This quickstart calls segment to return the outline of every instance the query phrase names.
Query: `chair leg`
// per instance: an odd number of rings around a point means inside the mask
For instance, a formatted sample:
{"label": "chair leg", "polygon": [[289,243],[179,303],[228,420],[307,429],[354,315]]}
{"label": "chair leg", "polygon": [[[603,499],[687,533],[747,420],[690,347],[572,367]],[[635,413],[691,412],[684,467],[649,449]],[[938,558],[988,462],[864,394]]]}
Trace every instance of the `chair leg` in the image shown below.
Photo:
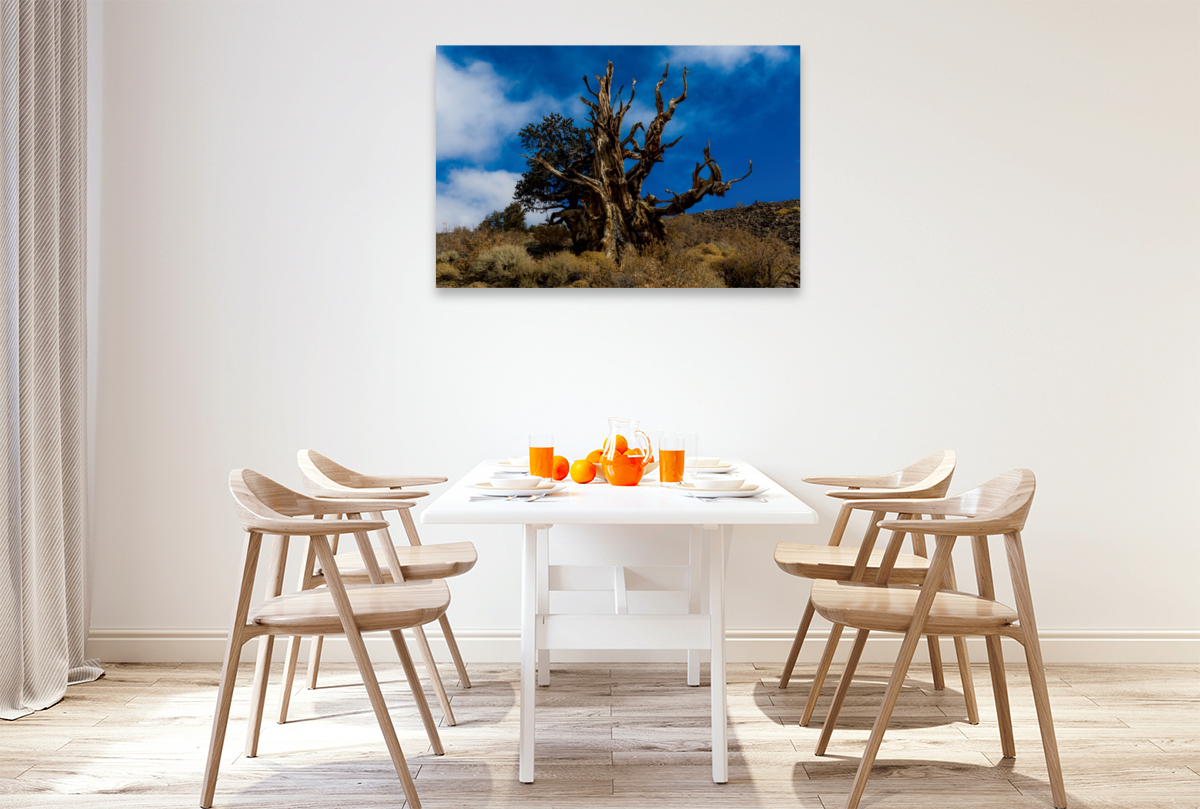
{"label": "chair leg", "polygon": [[267,635],[260,638],[251,695],[245,750],[246,757],[251,758],[256,757],[259,737],[261,729],[274,640],[273,636]]}
{"label": "chair leg", "polygon": [[1055,809],[1065,809],[1067,802],[1042,657],[1020,534],[1015,532],[1005,536],[1013,591],[1034,699]]}
{"label": "chair leg", "polygon": [[[311,540],[323,569],[327,571],[327,582],[358,669],[410,808],[420,809],[420,801],[396,734],[395,730],[361,634],[355,621],[353,610],[326,537],[318,535]],[[415,669],[406,648],[401,631],[397,629],[390,632],[412,684],[415,678]],[[419,707],[424,706],[423,718],[430,713],[418,684],[415,695]]]}
{"label": "chair leg", "polygon": [[311,690],[316,688],[322,649],[323,645],[323,636],[317,635],[312,638],[310,645],[310,651],[306,674],[306,688]]}
{"label": "chair leg", "polygon": [[858,769],[852,789],[848,797],[845,809],[856,809],[861,798],[895,706],[930,612],[952,552],[955,537],[947,537],[938,535],[937,546],[913,611],[911,620],[895,663],[891,679]]}
{"label": "chair leg", "polygon": [[[810,626],[814,613],[814,608],[810,598],[807,602],[794,640],[784,665],[778,687],[782,689],[788,687],[794,667]],[[843,503],[841,507],[829,541],[830,546],[839,546],[853,510],[847,503]],[[816,704],[810,694],[810,702]],[[811,718],[811,709],[806,712]]]}
{"label": "chair leg", "polygon": [[934,689],[938,691],[945,690],[945,683],[943,667],[943,662],[940,647],[940,639],[936,636],[931,635],[926,637],[928,646]]}
{"label": "chair leg", "polygon": [[[395,769],[400,779],[408,805],[414,809],[420,809],[420,801],[400,745],[377,679],[361,635],[356,628],[347,628],[347,637],[374,712],[382,733]],[[409,658],[409,668],[413,667]],[[424,701],[422,696],[417,702]],[[399,634],[399,630],[395,630],[394,634]]]}
{"label": "chair leg", "polygon": [[783,668],[779,683],[779,689],[787,688],[792,673],[804,640],[811,623],[815,611],[810,598],[806,604],[796,635]]}
{"label": "chair leg", "polygon": [[1012,723],[1000,637],[996,635],[990,635],[985,638],[998,721],[1003,758],[1012,758],[1016,756],[1015,738]]}
{"label": "chair leg", "polygon": [[975,725],[980,723],[978,707],[970,664],[969,654],[965,637],[955,637],[954,642],[962,690],[965,702],[969,724]]}
{"label": "chair leg", "polygon": [[[920,639],[920,629],[918,625],[910,628],[897,660],[882,704],[860,763],[851,792],[846,803],[846,809],[856,809],[861,798],[895,706],[907,675],[908,669]],[[923,615],[919,624],[925,623]]]}
{"label": "chair leg", "polygon": [[834,700],[824,721],[821,734],[815,751],[816,755],[824,755],[836,723],[837,718],[846,697],[856,669],[869,636],[869,630],[860,629],[857,633],[849,658],[835,693]]}
{"label": "chair leg", "polygon": [[[286,724],[298,661],[300,647],[302,636],[289,636],[283,686],[280,700],[278,724]],[[302,591],[312,588],[314,584],[315,550],[312,542],[307,542],[306,560],[300,576],[297,589]],[[319,654],[319,645],[315,638],[311,649],[309,671],[310,680],[308,684],[309,689],[316,687],[316,667],[313,662]]]}
{"label": "chair leg", "polygon": [[209,809],[213,802],[218,771],[229,718],[241,649],[246,640],[246,622],[261,543],[261,534],[250,532],[238,603],[235,609],[224,657],[207,759],[202,782],[200,805],[203,809]]}
{"label": "chair leg", "polygon": [[456,723],[448,696],[438,670],[437,665],[425,634],[423,626],[414,626],[413,631],[417,645],[435,692],[436,697],[444,717],[449,726],[455,726]]}
{"label": "chair leg", "polygon": [[[989,668],[999,723],[1003,755],[1010,758],[1015,756],[1015,743],[1012,728],[1003,658],[999,636],[985,636],[989,664]],[[979,596],[995,601],[995,592],[987,537],[979,536],[972,539],[974,562]]]}
{"label": "chair leg", "polygon": [[217,701],[205,770],[203,778],[200,805],[203,809],[209,809],[214,802],[215,786],[231,708],[233,692],[237,673],[237,665],[242,643],[236,641],[231,633],[227,648],[218,690]]}
{"label": "chair leg", "polygon": [[[260,733],[274,642],[274,636],[268,635],[260,639],[252,690],[245,753],[247,757],[255,757]],[[271,559],[268,568],[271,572],[266,594],[267,598],[277,597],[282,593],[283,579],[289,542],[289,537],[283,535],[274,545],[271,552]]]}
{"label": "chair leg", "polygon": [[401,664],[415,701],[433,751],[437,755],[444,755],[444,749],[440,740],[435,721],[425,696],[414,664],[401,630],[391,630],[390,634],[400,659]]}
{"label": "chair leg", "polygon": [[[974,688],[967,645],[965,637],[955,637],[954,642],[961,683],[969,724],[979,724],[979,715],[977,699]],[[956,575],[952,558],[948,563],[944,578],[946,589],[957,590]]]}
{"label": "chair leg", "polygon": [[286,724],[298,662],[300,647],[302,640],[301,636],[290,636],[288,640],[282,689],[280,696],[278,719],[279,724]]}
{"label": "chair leg", "polygon": [[833,624],[827,643],[813,681],[800,723],[801,726],[808,726],[814,712],[824,682],[832,663],[843,628],[840,624]]}
{"label": "chair leg", "polygon": [[[934,691],[941,691],[945,689],[944,668],[940,645],[940,637],[931,635],[927,636]],[[924,534],[914,533],[912,539],[915,554],[923,558],[928,558]],[[907,515],[901,518],[911,519],[913,515]]]}
{"label": "chair leg", "polygon": [[460,680],[460,688],[471,688],[471,681],[448,619],[444,613],[438,619]]}

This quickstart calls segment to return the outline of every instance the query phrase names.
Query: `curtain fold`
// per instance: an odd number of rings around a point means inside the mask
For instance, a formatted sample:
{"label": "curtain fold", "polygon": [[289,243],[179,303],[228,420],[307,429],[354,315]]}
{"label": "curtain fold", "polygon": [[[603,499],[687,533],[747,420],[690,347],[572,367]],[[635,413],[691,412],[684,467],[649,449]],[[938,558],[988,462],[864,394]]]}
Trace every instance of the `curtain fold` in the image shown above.
{"label": "curtain fold", "polygon": [[104,674],[96,662],[83,660],[88,624],[86,546],[86,332],[85,327],[86,181],[86,29],[84,0],[0,0],[2,189],[2,293],[0,371],[4,381],[3,411],[0,415],[0,523],[6,533],[0,551],[0,718],[13,719],[53,704],[62,698],[68,683],[92,680]]}

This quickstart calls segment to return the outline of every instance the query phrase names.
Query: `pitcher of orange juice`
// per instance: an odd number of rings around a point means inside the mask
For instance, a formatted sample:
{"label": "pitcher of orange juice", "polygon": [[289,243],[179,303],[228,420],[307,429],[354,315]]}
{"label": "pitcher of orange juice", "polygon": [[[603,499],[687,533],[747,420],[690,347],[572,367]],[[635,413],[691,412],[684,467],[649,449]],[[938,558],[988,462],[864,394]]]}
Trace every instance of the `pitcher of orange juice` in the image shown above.
{"label": "pitcher of orange juice", "polygon": [[646,471],[654,467],[653,445],[646,433],[639,429],[639,420],[616,417],[609,417],[609,436],[604,445],[601,463],[605,477],[611,485],[625,486],[636,486],[641,480]]}

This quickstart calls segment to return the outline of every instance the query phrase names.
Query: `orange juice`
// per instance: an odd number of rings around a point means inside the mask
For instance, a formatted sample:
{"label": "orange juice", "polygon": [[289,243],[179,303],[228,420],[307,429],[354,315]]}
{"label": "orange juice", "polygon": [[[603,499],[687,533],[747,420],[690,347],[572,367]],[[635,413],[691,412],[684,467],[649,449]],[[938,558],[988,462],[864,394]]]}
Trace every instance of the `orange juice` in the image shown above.
{"label": "orange juice", "polygon": [[617,453],[612,459],[606,457],[602,459],[602,466],[606,480],[611,484],[617,486],[635,486],[639,484],[643,476],[646,463],[643,457]]}
{"label": "orange juice", "polygon": [[530,475],[547,478],[552,478],[554,450],[552,446],[544,447],[537,447],[531,446],[529,449]]}
{"label": "orange juice", "polygon": [[684,464],[684,450],[670,450],[660,449],[659,456],[659,473],[661,482],[681,482],[683,478]]}

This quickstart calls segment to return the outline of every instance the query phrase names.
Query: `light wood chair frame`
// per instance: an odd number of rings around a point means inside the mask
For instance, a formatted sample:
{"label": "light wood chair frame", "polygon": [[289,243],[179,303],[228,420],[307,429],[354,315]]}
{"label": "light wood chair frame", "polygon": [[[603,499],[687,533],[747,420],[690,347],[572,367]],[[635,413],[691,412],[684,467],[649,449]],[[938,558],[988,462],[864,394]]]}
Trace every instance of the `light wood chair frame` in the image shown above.
{"label": "light wood chair frame", "polygon": [[[428,492],[412,490],[404,487],[434,485],[446,482],[447,478],[440,476],[392,476],[366,475],[347,468],[313,450],[303,449],[296,453],[305,488],[310,496],[324,498],[357,498],[368,497],[396,502],[389,510],[397,511],[410,547],[423,547],[410,511],[414,504],[405,500],[427,496]],[[457,725],[453,709],[423,627],[413,627],[413,634],[447,725]],[[394,543],[386,526],[377,533],[388,566],[382,571],[383,581],[406,581],[405,566],[400,556],[409,548]],[[299,654],[300,637],[289,638],[279,712],[279,723],[286,722]],[[471,688],[471,681],[448,618],[444,613],[438,620],[462,687]],[[312,637],[307,672],[307,688],[316,689],[323,639],[320,635]],[[298,589],[305,590],[324,585],[323,570],[317,572],[314,558],[310,552],[301,575]],[[466,546],[456,557],[455,571],[450,576],[460,575],[474,567],[477,557],[472,543],[454,543],[455,547]],[[383,510],[370,513],[372,519],[383,520]],[[336,539],[333,546],[336,560],[337,546]]]}
{"label": "light wood chair frame", "polygon": [[[956,454],[951,450],[943,450],[931,454],[904,468],[884,475],[805,477],[805,482],[817,485],[846,487],[825,494],[843,501],[827,546],[812,546],[795,543],[779,543],[774,553],[779,567],[792,575],[805,575],[793,572],[794,563],[789,560],[798,556],[803,559],[807,548],[839,547],[854,509],[870,509],[861,502],[884,497],[894,500],[943,497],[948,490],[956,465]],[[879,531],[878,523],[886,517],[886,513],[873,512],[849,574],[831,571],[822,577],[853,581],[862,581],[877,574],[877,564],[872,564],[871,554]],[[800,722],[801,726],[809,726],[834,657],[844,628],[834,623],[812,682]],[[979,714],[965,639],[955,638],[954,643],[968,720],[972,724],[979,724]],[[814,614],[811,596],[807,601],[797,632],[780,677],[779,688],[787,687]],[[928,636],[928,647],[935,689],[944,691],[945,685],[939,637]],[[916,557],[927,558],[927,548],[923,534],[914,534],[912,542]],[[951,589],[955,587],[955,575],[952,563],[946,574],[945,586]]]}
{"label": "light wood chair frame", "polygon": [[[248,537],[238,598],[227,641],[199,804],[205,809],[212,806],[242,646],[255,638],[261,638],[252,689],[245,755],[256,757],[274,636],[331,632],[329,615],[314,613],[302,594],[281,594],[290,537],[309,537],[311,552],[329,572],[326,583],[340,627],[348,642],[409,806],[419,809],[420,802],[364,642],[354,602],[368,599],[387,608],[381,625],[378,616],[368,616],[367,631],[388,630],[398,653],[426,729],[436,754],[444,752],[400,628],[432,621],[445,612],[450,596],[444,582],[436,581],[397,591],[396,586],[355,588],[352,597],[337,571],[329,536],[353,534],[368,567],[380,572],[367,533],[387,526],[385,521],[356,519],[323,519],[391,507],[392,501],[309,498],[249,469],[231,471],[229,483],[240,522]],[[267,600],[253,609],[256,616],[273,607],[288,615],[288,623],[257,623],[251,615],[251,602],[264,537],[277,539],[270,549]]]}
{"label": "light wood chair frame", "polygon": [[[1024,527],[1036,486],[1033,472],[1019,468],[956,497],[922,500],[880,500],[859,504],[876,512],[898,512],[930,516],[940,523],[917,519],[884,520],[878,527],[893,531],[874,584],[826,581],[814,588],[813,602],[819,615],[857,628],[856,638],[816,749],[816,755],[824,755],[872,625],[878,631],[903,632],[904,638],[845,809],[857,809],[916,649],[933,615],[936,625],[969,636],[984,636],[997,713],[1003,757],[1014,758],[1016,751],[1000,638],[1014,638],[1024,649],[1055,808],[1065,809],[1067,803],[1021,534]],[[934,532],[937,545],[922,586],[888,584],[888,578],[906,533]],[[971,537],[978,596],[939,589],[949,568],[956,539]],[[1003,536],[1016,607],[1015,611],[996,602],[988,542],[990,536]],[[894,599],[898,594],[913,602],[911,612],[888,608],[885,599]],[[848,606],[842,595],[858,599],[857,606]]]}

